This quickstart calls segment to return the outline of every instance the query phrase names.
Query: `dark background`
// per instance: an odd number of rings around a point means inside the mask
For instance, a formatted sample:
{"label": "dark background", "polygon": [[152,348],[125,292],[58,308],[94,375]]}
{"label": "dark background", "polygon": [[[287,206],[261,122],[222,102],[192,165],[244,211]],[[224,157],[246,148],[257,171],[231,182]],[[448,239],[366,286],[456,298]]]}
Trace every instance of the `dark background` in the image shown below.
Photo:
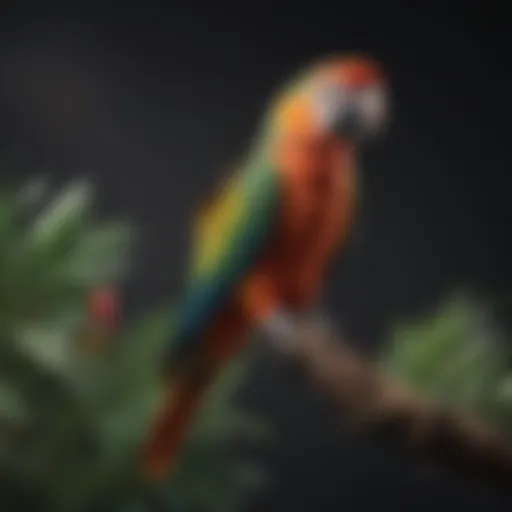
{"label": "dark background", "polygon": [[[34,6],[13,3],[0,17],[0,153],[2,180],[18,181],[37,172],[47,172],[57,183],[80,173],[91,175],[98,187],[100,210],[132,218],[144,229],[138,269],[127,289],[128,310],[171,296],[178,289],[186,251],[186,218],[218,179],[221,172],[244,152],[272,89],[304,63],[333,50],[366,50],[382,61],[392,77],[395,120],[386,139],[363,157],[364,202],[354,245],[332,276],[328,305],[330,312],[343,311],[343,328],[365,348],[375,347],[396,319],[427,311],[454,287],[464,284],[507,307],[512,286],[508,173],[510,168],[509,140],[511,71],[505,47],[505,18],[492,2],[467,2],[465,7],[434,9],[431,3],[375,9],[378,2],[357,2],[357,8],[341,2],[330,9],[317,3],[239,5],[234,8],[168,7],[166,11],[142,5],[129,11],[94,10],[85,2],[75,2],[73,9],[37,13]],[[512,499],[464,482],[452,475],[420,466],[392,448],[339,436],[339,420],[268,356],[255,373],[244,395],[247,402],[269,414],[279,425],[283,441],[264,456],[274,485],[255,499],[251,511],[324,510],[369,511],[381,506],[412,510],[459,507],[466,510],[509,509]]]}

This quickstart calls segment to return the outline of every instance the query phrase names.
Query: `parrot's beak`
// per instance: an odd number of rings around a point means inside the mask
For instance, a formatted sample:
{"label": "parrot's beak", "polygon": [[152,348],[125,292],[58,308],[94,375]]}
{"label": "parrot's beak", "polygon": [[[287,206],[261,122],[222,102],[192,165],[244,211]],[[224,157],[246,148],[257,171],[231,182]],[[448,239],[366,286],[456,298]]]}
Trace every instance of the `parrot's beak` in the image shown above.
{"label": "parrot's beak", "polygon": [[313,102],[319,125],[322,130],[333,133],[337,136],[360,143],[374,139],[384,131],[388,120],[388,95],[387,88],[379,82],[366,85],[340,83],[327,81],[318,83],[313,89]]}
{"label": "parrot's beak", "polygon": [[367,142],[379,137],[384,131],[388,121],[388,100],[386,91],[382,88],[374,87],[355,92],[349,95],[349,100],[340,105],[339,110],[334,117],[333,131],[340,137],[358,142]]}
{"label": "parrot's beak", "polygon": [[363,120],[361,111],[356,104],[349,104],[339,114],[335,116],[335,120],[332,127],[332,131],[340,138],[359,141],[363,138],[365,133]]}

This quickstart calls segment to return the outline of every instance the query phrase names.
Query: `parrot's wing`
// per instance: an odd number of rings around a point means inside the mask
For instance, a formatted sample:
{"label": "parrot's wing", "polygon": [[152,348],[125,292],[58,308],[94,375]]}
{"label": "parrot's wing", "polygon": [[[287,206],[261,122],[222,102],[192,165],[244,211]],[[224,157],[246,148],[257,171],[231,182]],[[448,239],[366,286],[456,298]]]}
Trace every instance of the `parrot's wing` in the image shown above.
{"label": "parrot's wing", "polygon": [[176,338],[172,356],[176,357],[194,351],[200,341],[200,335],[249,269],[255,264],[267,245],[277,212],[279,185],[278,173],[263,164],[256,168],[248,169],[241,173],[235,174],[227,183],[215,200],[211,201],[198,217],[195,224],[192,258],[185,295],[179,311]]}

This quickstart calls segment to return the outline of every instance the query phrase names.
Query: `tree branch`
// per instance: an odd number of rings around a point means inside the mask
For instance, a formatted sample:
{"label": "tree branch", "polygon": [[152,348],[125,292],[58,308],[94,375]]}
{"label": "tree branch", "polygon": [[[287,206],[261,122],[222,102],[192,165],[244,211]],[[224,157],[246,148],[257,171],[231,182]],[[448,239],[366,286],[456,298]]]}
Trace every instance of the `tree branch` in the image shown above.
{"label": "tree branch", "polygon": [[[339,340],[334,340],[318,332],[304,332],[293,345],[288,345],[285,354],[287,360],[299,368],[304,376],[324,393],[344,414],[348,421],[360,427],[365,427],[368,432],[405,445],[422,455],[453,468],[461,474],[479,479],[496,486],[512,486],[512,441],[491,425],[458,411],[448,411],[424,398],[411,393],[404,384],[400,384],[382,373],[376,364],[365,360]],[[276,342],[276,347],[282,350],[282,346]]]}

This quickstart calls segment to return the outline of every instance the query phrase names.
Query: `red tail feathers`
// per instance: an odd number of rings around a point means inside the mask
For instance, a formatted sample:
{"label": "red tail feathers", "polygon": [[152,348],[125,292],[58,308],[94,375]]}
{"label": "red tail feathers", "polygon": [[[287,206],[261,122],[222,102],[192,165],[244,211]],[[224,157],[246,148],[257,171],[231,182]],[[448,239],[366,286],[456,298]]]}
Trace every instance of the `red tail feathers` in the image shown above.
{"label": "red tail feathers", "polygon": [[145,478],[151,481],[156,481],[165,477],[173,467],[180,448],[187,434],[195,413],[206,390],[208,382],[203,381],[195,382],[189,378],[168,388],[164,398],[163,406],[159,412],[151,430],[148,440],[142,455],[142,471]]}

